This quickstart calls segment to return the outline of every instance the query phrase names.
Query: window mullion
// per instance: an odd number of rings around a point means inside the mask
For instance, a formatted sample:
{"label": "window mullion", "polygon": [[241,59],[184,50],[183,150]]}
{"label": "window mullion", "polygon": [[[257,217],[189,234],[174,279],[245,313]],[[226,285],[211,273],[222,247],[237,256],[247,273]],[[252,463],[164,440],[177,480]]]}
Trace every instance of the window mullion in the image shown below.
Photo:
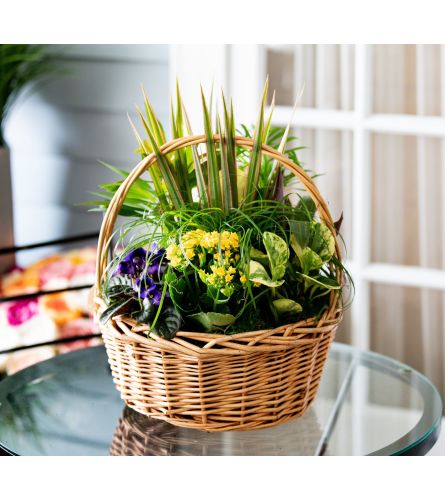
{"label": "window mullion", "polygon": [[355,52],[355,112],[356,120],[353,135],[353,179],[352,183],[353,229],[352,243],[353,257],[353,263],[356,293],[351,312],[352,318],[352,343],[360,348],[369,349],[370,345],[370,301],[369,284],[363,277],[363,272],[370,260],[371,232],[371,186],[370,163],[370,140],[369,133],[365,128],[365,121],[370,112],[371,88],[371,47],[364,45],[357,45]]}

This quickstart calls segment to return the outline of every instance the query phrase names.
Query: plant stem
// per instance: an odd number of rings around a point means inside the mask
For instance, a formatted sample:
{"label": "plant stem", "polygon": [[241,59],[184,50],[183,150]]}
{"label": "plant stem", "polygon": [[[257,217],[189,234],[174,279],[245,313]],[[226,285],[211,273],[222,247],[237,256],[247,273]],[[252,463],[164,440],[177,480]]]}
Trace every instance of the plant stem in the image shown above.
{"label": "plant stem", "polygon": [[150,324],[150,329],[148,333],[148,336],[152,333],[160,315],[162,311],[163,304],[165,297],[167,289],[167,280],[165,280],[164,284],[161,298],[160,303],[158,307],[158,309],[154,319],[151,325]]}

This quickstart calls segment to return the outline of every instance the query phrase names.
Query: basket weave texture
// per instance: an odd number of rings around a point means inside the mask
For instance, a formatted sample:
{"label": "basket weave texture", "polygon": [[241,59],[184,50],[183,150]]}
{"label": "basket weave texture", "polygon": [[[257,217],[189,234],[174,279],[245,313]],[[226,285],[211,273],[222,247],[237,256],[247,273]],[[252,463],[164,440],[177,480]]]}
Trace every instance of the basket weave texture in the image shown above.
{"label": "basket weave texture", "polygon": [[[273,329],[228,335],[179,331],[173,340],[165,340],[149,332],[149,326],[138,324],[130,318],[119,316],[112,318],[101,329],[114,382],[126,404],[138,412],[179,426],[212,431],[249,430],[270,427],[303,414],[315,398],[330,346],[341,318],[341,303],[338,293],[331,292],[329,307],[319,319],[313,318]],[[133,182],[157,160],[153,153],[139,163],[121,185],[111,202],[104,218],[98,243],[97,274],[95,293],[96,314],[100,314],[106,307],[100,295],[100,286],[107,264],[108,250],[115,221],[127,193]],[[276,150],[264,145],[263,153],[277,160],[298,177],[316,204],[318,213],[335,237],[336,233],[332,219],[326,204],[312,180],[302,169]],[[177,139],[165,144],[160,150],[165,154],[192,145],[206,143],[205,135]],[[254,140],[236,136],[236,144],[252,150]],[[336,269],[338,282],[342,283],[342,270]],[[342,258],[336,241],[336,258]],[[216,134],[213,141],[217,142],[222,139]]]}

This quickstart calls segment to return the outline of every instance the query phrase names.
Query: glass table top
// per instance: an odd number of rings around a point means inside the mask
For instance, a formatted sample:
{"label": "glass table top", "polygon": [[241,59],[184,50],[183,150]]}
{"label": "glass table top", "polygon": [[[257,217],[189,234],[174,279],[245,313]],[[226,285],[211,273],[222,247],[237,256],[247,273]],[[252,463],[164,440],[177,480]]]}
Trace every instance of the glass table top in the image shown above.
{"label": "glass table top", "polygon": [[409,367],[389,358],[374,353],[361,351],[343,344],[334,343],[329,355],[317,398],[303,416],[272,428],[262,430],[214,433],[176,427],[162,421],[151,419],[126,408],[113,384],[104,347],[100,346],[68,353],[30,367],[0,382],[0,449],[5,453],[24,455],[367,455],[425,454],[433,445],[439,436],[442,411],[442,403],[438,391],[427,378]]}

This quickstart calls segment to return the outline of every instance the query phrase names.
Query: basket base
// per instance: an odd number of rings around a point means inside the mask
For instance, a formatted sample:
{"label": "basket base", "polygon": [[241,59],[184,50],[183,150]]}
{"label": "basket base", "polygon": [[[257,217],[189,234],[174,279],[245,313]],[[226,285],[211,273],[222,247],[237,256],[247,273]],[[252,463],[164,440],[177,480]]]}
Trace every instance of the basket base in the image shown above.
{"label": "basket base", "polygon": [[182,418],[173,418],[162,414],[149,412],[130,401],[125,401],[127,406],[138,413],[154,419],[163,421],[178,427],[199,430],[206,432],[246,431],[270,428],[303,416],[315,399],[315,395],[307,401],[306,405],[294,413],[276,417],[275,419],[268,415],[267,419],[255,421],[251,421],[247,423],[237,423],[233,421],[227,422],[212,422],[206,425],[201,422],[190,419]]}

